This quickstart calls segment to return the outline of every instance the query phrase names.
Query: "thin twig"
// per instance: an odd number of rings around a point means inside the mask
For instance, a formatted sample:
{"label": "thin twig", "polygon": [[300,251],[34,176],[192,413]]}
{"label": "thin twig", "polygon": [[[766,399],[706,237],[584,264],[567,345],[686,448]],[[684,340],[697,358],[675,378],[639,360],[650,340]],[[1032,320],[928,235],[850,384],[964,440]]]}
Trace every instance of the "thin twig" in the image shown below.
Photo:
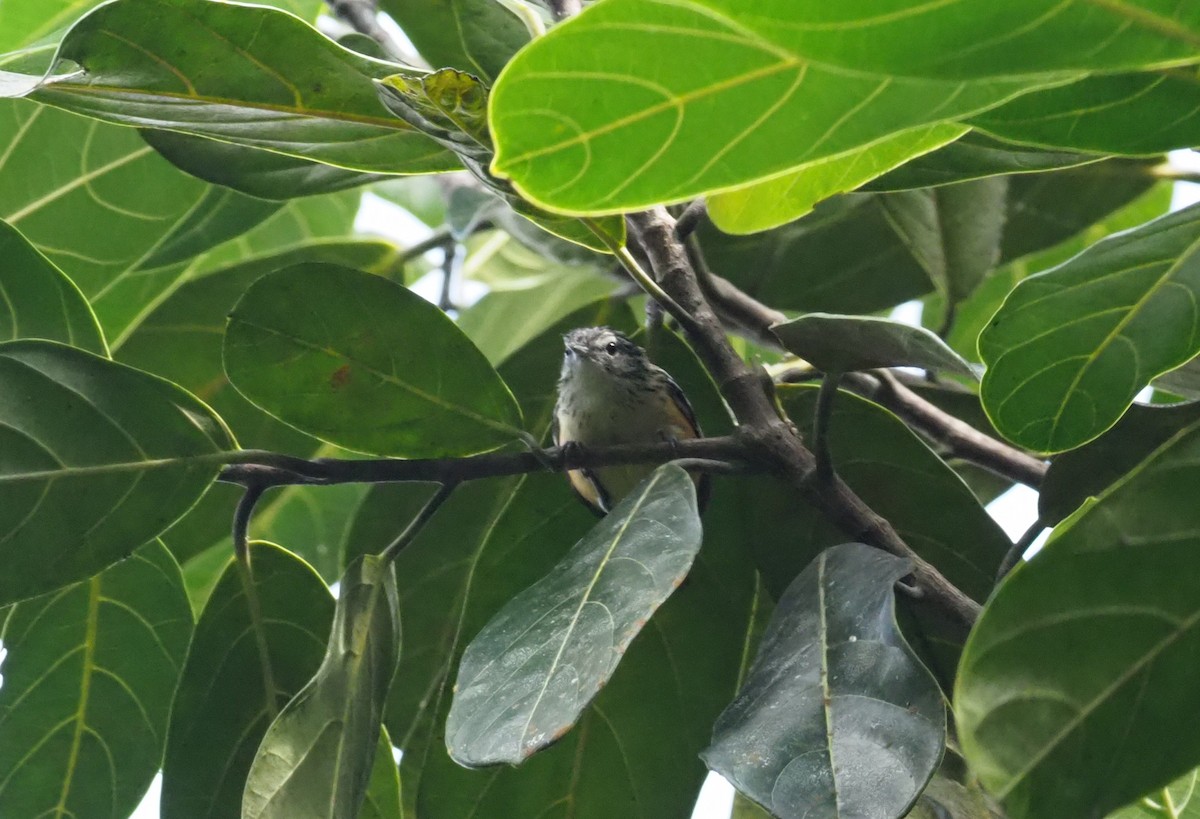
{"label": "thin twig", "polygon": [[249,565],[248,533],[250,520],[256,505],[266,489],[267,485],[255,482],[246,484],[244,492],[235,510],[232,528],[232,538],[235,555],[239,562]]}
{"label": "thin twig", "polygon": [[846,385],[851,389],[879,403],[895,413],[904,421],[947,449],[952,456],[971,462],[1002,476],[1035,488],[1039,488],[1049,467],[1045,462],[984,433],[923,399],[907,387],[892,372],[881,370],[870,374],[860,373],[848,375]]}
{"label": "thin twig", "polygon": [[428,521],[438,509],[450,496],[457,487],[457,483],[449,482],[441,485],[438,490],[426,503],[395,540],[394,540],[380,553],[380,557],[386,562],[392,562],[401,551],[416,537]]}
{"label": "thin twig", "polygon": [[679,216],[675,226],[675,232],[676,238],[682,241],[691,236],[707,216],[706,200],[702,197],[691,202]]}
{"label": "thin twig", "polygon": [[813,437],[814,452],[816,459],[816,479],[824,482],[831,479],[834,472],[829,441],[832,411],[842,373],[831,372],[825,374],[819,389],[814,419]]}
{"label": "thin twig", "polygon": [[1020,563],[1025,553],[1046,528],[1045,522],[1038,518],[1013,545],[1006,554],[1001,562],[997,572],[997,584]]}
{"label": "thin twig", "polygon": [[550,470],[565,471],[570,469],[633,464],[660,464],[683,457],[734,465],[752,471],[764,471],[764,466],[754,464],[750,450],[736,437],[726,436],[647,444],[575,449],[555,447],[531,451],[494,453],[456,458],[424,459],[307,459],[258,450],[247,450],[237,453],[237,460],[222,469],[218,481],[246,486],[327,485],[347,483],[424,482],[448,483]]}
{"label": "thin twig", "polygon": [[439,295],[438,306],[442,311],[448,311],[455,308],[451,296],[455,270],[455,265],[458,245],[455,241],[443,245],[442,278],[441,290]]}
{"label": "thin twig", "polygon": [[553,15],[556,21],[562,21],[579,13],[582,9],[582,5],[581,0],[550,0],[550,4]]}

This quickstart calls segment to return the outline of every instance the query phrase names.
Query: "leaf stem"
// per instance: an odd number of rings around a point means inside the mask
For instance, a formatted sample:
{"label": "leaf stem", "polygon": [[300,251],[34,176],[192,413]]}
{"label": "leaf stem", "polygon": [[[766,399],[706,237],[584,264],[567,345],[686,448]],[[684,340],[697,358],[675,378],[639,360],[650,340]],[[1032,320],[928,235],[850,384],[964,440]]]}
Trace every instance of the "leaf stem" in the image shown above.
{"label": "leaf stem", "polygon": [[245,487],[244,492],[235,510],[232,528],[232,539],[235,555],[238,561],[249,567],[250,561],[248,547],[248,535],[249,523],[255,507],[268,485],[260,483],[248,483]]}
{"label": "leaf stem", "polygon": [[997,584],[1021,561],[1023,555],[1046,527],[1046,523],[1039,517],[1013,545],[1002,560],[997,573]]}
{"label": "leaf stem", "polygon": [[442,484],[437,491],[426,503],[395,540],[386,547],[380,554],[381,559],[386,563],[391,563],[397,556],[420,532],[424,526],[439,508],[450,496],[458,485],[457,481]]}
{"label": "leaf stem", "polygon": [[814,419],[814,454],[816,458],[815,476],[819,481],[826,482],[832,478],[834,471],[830,449],[829,434],[833,405],[843,373],[827,372],[822,380],[818,394]]}

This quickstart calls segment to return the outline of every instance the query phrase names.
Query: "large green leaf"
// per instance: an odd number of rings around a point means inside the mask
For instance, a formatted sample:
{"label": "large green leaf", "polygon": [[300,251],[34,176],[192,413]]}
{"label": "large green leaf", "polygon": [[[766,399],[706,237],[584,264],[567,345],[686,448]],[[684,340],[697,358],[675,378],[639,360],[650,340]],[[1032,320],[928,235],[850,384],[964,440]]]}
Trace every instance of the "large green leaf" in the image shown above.
{"label": "large green leaf", "polygon": [[399,25],[427,62],[435,68],[451,67],[466,71],[488,81],[494,80],[511,56],[529,41],[531,35],[523,23],[499,0],[428,0],[419,4],[402,0],[383,0],[380,5]]}
{"label": "large green leaf", "polygon": [[1135,405],[1112,428],[1095,440],[1075,450],[1063,453],[1054,458],[1039,491],[1038,502],[1039,517],[1047,525],[1056,525],[1083,504],[1089,496],[1096,496],[1140,463],[1156,449],[1184,428],[1200,419],[1200,401],[1166,407]]}
{"label": "large green leaf", "polygon": [[1162,375],[1153,382],[1155,388],[1184,397],[1194,399],[1200,398],[1200,359],[1193,358],[1181,366]]}
{"label": "large green leaf", "polygon": [[133,811],[159,767],[173,696],[192,630],[191,614],[177,564],[163,545],[150,542],[129,558],[82,582],[18,604],[8,611],[1,638],[7,651],[0,700],[0,812],[5,817],[64,816],[124,819]]}
{"label": "large green leaf", "polygon": [[1170,785],[1141,799],[1110,815],[1109,819],[1186,819],[1197,819],[1200,815],[1200,793],[1197,788],[1197,780],[1200,776],[1200,771],[1194,770],[1181,777]]}
{"label": "large green leaf", "polygon": [[457,163],[451,154],[380,108],[371,80],[393,74],[400,67],[343,49],[291,14],[264,7],[192,0],[118,0],[98,8],[78,22],[64,38],[57,58],[76,62],[84,71],[45,81],[33,95],[40,101],[120,124],[174,130],[302,157],[362,171],[422,173],[455,169]]}
{"label": "large green leaf", "polygon": [[926,329],[878,317],[811,313],[773,326],[771,330],[787,349],[826,373],[843,373],[859,370],[904,366],[919,367],[956,373],[972,377],[973,372],[968,364],[935,335]]}
{"label": "large green leaf", "polygon": [[1200,427],[1194,425],[1164,445],[1131,474],[1066,523],[1035,558],[1013,571],[990,599],[967,642],[954,700],[963,751],[984,785],[1003,801],[1010,817],[1100,816],[1172,781],[1200,762],[1200,737],[1180,728],[1181,717],[1200,711],[1200,692],[1193,683],[1200,644],[1200,602],[1193,582],[1200,568],[1200,510],[1193,498],[1200,473]]}
{"label": "large green leaf", "polygon": [[358,814],[358,819],[403,819],[403,809],[401,799],[401,790],[398,767],[393,755],[393,749],[387,729],[383,727],[380,732],[364,802]]}
{"label": "large green leaf", "polygon": [[1200,348],[1200,322],[1196,313],[1200,286],[1200,206],[1193,206],[1128,232],[1102,240],[1058,268],[1027,279],[1017,286],[979,339],[980,352],[988,368],[981,387],[984,405],[997,429],[1009,439],[1036,451],[1051,452],[1073,448],[1093,439],[1117,421],[1138,391],[1155,377],[1190,359]]}
{"label": "large green leaf", "polygon": [[668,464],[656,470],[583,538],[547,576],[511,600],[467,646],[460,663],[454,698],[446,723],[447,744],[452,757],[463,765],[516,764],[557,739],[573,726],[596,693],[607,682],[629,645],[654,612],[685,577],[702,543],[694,483],[686,471]]}
{"label": "large green leaf", "polygon": [[268,274],[251,286],[232,312],[224,346],[225,367],[233,384],[250,400],[282,420],[318,438],[353,450],[410,457],[460,455],[498,446],[519,436],[520,410],[507,387],[482,355],[440,309],[403,287],[380,277],[329,264],[307,263]]}
{"label": "large green leaf", "polygon": [[284,199],[339,191],[387,178],[383,175],[366,173],[312,161],[302,158],[166,130],[142,129],[141,134],[146,142],[178,168],[209,182],[226,186],[250,195],[267,199]]}
{"label": "large green leaf", "polygon": [[210,187],[195,208],[165,236],[150,255],[138,263],[138,270],[150,270],[187,261],[229,239],[239,236],[274,215],[282,204],[257,198],[227,188]]}
{"label": "large green leaf", "polygon": [[55,340],[102,355],[107,355],[107,349],[95,316],[77,287],[14,228],[0,220],[0,258],[5,259],[5,275],[0,284],[0,339],[37,338]]}
{"label": "large green leaf", "polygon": [[242,810],[243,819],[291,819],[355,817],[366,796],[381,727],[384,706],[399,653],[400,623],[395,577],[390,564],[371,554],[356,558],[343,575],[326,654],[316,675],[288,704],[266,731],[247,778]]}
{"label": "large green leaf", "polygon": [[1064,87],[1032,93],[972,119],[972,124],[1001,137],[1034,144],[1107,153],[1140,155],[1153,154],[1200,144],[1200,114],[1196,102],[1200,81],[1194,71],[1180,70],[1161,73],[1107,74],[1093,76]]}
{"label": "large green leaf", "polygon": [[779,600],[751,670],[736,699],[715,722],[712,744],[702,753],[706,763],[781,819],[856,816],[904,816],[938,766],[945,740],[945,706],[936,681],[905,642],[895,619],[894,583],[911,571],[911,564],[863,544],[847,543],[826,550],[793,582]]}
{"label": "large green leaf", "polygon": [[251,548],[252,573],[231,559],[232,551],[227,551],[224,569],[200,616],[172,711],[163,768],[162,819],[209,819],[239,815],[244,783],[258,747],[272,720],[293,695],[299,692],[319,668],[333,618],[334,601],[324,584],[311,568],[282,548],[256,541]]}
{"label": "large green leaf", "polygon": [[834,195],[852,190],[917,156],[927,153],[957,139],[970,129],[955,123],[939,123],[901,132],[858,150],[806,165],[792,172],[744,187],[712,196],[708,200],[708,214],[721,230],[735,234],[751,233],[776,227],[807,214],[817,203]]}
{"label": "large green leaf", "polygon": [[[497,148],[493,171],[512,179],[518,190],[534,203],[568,213],[611,213],[728,189],[861,148],[905,130],[953,120],[992,107],[1024,91],[1064,79],[1040,72],[1098,64],[1074,38],[1054,43],[1052,65],[1036,66],[1036,57],[1014,62],[1012,49],[974,48],[950,74],[946,71],[965,44],[1012,27],[1018,14],[977,3],[973,15],[936,5],[922,14],[901,13],[867,25],[841,25],[866,11],[830,13],[822,3],[771,2],[750,7],[732,0],[709,0],[683,5],[640,0],[608,0],[549,32],[517,55],[496,84],[491,110]],[[1137,65],[1171,57],[1181,61],[1195,58],[1186,46],[1134,31],[1115,31],[1106,55],[1119,53]],[[1022,34],[1024,40],[1060,26],[1057,18]],[[945,38],[953,44],[940,52],[930,42]],[[1082,14],[1073,9],[1058,18],[1076,19]],[[1025,5],[1046,5],[1050,0],[1030,0]]]}
{"label": "large green leaf", "polygon": [[0,576],[0,602],[9,602],[57,588],[90,575],[124,557],[168,527],[201,497],[235,443],[212,410],[177,386],[147,374],[70,347],[47,341],[17,341],[0,344],[0,451],[4,452],[0,481],[5,501],[0,507],[0,558],[6,569]]}

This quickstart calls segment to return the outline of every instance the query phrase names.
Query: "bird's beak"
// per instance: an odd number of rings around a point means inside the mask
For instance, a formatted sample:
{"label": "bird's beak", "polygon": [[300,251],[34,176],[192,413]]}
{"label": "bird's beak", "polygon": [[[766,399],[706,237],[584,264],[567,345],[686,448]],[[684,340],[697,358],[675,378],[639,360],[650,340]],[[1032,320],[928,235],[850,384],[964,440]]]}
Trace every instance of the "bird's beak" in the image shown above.
{"label": "bird's beak", "polygon": [[577,358],[575,357],[583,358],[586,352],[586,347],[567,343],[565,346],[565,354],[567,358]]}

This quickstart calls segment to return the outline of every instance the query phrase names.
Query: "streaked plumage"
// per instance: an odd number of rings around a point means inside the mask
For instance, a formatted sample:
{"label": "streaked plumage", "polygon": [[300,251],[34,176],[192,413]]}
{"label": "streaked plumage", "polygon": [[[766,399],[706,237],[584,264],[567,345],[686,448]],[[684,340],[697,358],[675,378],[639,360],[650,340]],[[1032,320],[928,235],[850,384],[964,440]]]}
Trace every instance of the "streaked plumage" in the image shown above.
{"label": "streaked plumage", "polygon": [[[645,352],[624,335],[606,327],[576,329],[564,337],[565,351],[558,391],[553,434],[556,445],[575,442],[588,447],[695,439],[702,434],[686,396],[666,371],[649,361]],[[572,470],[567,473],[572,486],[583,501],[600,514],[606,513],[654,468],[645,464],[588,470]],[[701,506],[707,490],[706,475],[696,477]]]}

